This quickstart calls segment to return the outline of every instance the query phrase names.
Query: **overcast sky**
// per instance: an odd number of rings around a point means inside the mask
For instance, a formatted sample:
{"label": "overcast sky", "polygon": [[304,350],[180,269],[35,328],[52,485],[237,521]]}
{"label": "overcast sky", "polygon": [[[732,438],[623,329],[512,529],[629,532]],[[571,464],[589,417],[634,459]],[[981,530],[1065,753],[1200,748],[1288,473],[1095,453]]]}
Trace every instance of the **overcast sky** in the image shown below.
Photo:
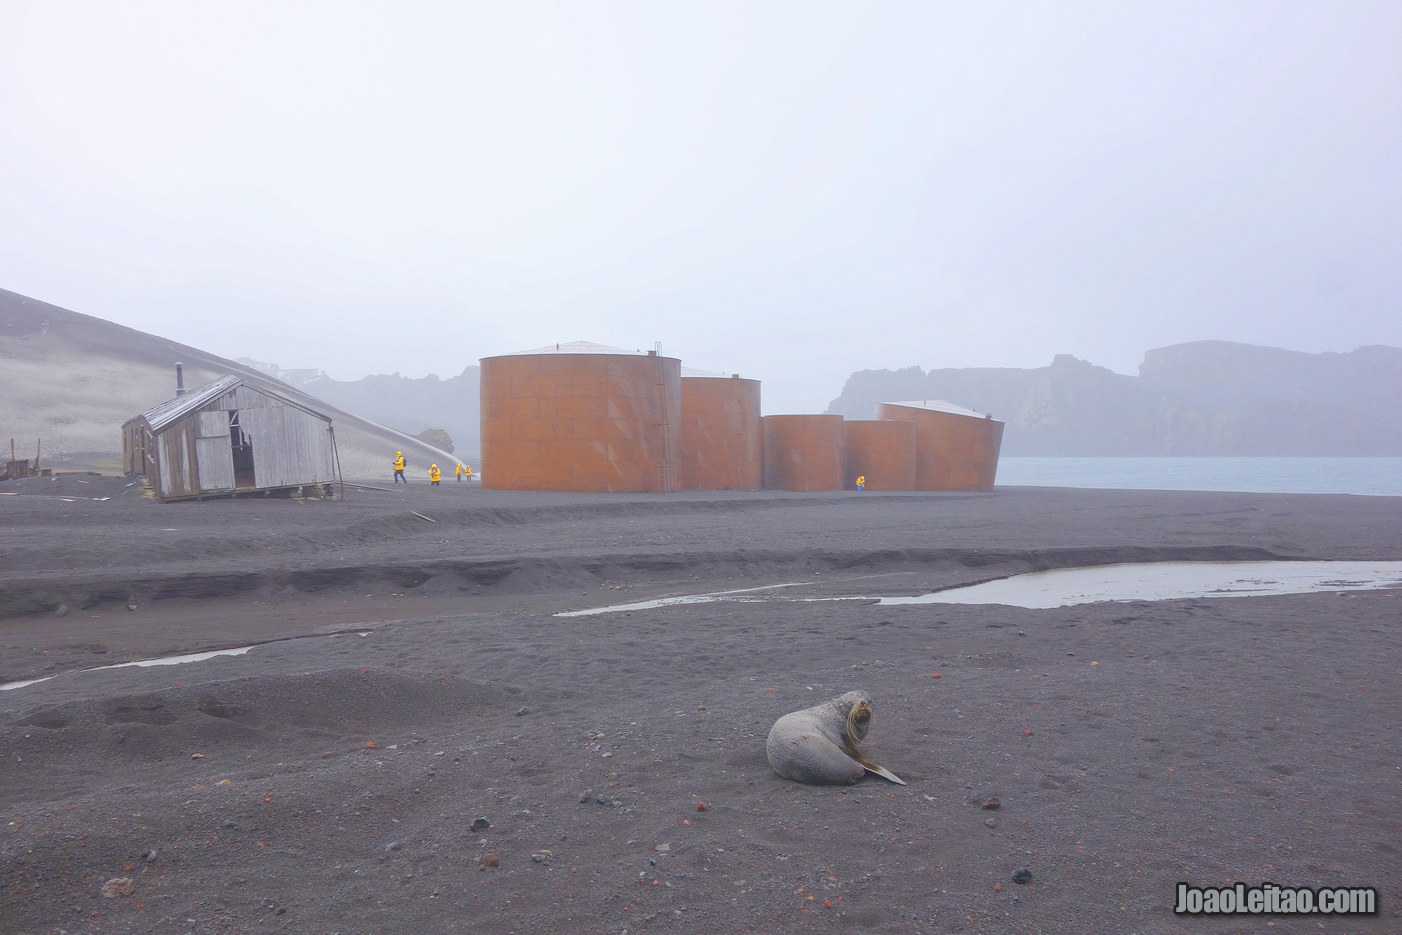
{"label": "overcast sky", "polygon": [[361,2],[118,3],[0,0],[0,287],[229,356],[246,356],[352,379],[371,373],[453,376],[482,357],[578,339],[662,351],[689,366],[762,379],[764,412],[820,412],[858,368],[1044,366],[1062,352],[1132,375],[1148,348],[1215,338],[1317,352],[1402,341],[1402,2],[785,2]]}

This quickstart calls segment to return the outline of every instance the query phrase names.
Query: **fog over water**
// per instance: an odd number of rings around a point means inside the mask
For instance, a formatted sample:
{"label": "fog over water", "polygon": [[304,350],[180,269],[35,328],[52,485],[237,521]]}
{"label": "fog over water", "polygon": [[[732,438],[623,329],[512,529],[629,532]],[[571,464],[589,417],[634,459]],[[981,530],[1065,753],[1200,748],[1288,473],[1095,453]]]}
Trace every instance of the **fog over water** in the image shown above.
{"label": "fog over water", "polygon": [[481,357],[578,339],[663,351],[690,366],[762,379],[765,413],[822,410],[857,368],[1044,366],[1059,352],[1132,374],[1147,348],[1216,338],[1314,352],[1402,342],[1402,55],[1402,5],[1391,3],[616,3],[423,3],[73,4],[6,0],[0,21],[0,287],[229,356],[323,369],[343,381],[372,373],[455,375]]}

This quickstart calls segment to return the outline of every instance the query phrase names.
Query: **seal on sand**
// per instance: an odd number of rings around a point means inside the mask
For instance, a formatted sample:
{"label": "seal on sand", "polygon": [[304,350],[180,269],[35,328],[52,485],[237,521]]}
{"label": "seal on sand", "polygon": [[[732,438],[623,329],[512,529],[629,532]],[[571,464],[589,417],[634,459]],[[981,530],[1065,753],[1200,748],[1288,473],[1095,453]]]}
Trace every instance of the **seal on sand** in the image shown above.
{"label": "seal on sand", "polygon": [[766,756],[771,766],[780,776],[800,782],[818,784],[849,784],[857,782],[868,771],[904,786],[903,781],[887,770],[861,758],[857,748],[869,730],[873,713],[870,696],[865,691],[850,691],[830,701],[782,716],[772,727],[766,742]]}

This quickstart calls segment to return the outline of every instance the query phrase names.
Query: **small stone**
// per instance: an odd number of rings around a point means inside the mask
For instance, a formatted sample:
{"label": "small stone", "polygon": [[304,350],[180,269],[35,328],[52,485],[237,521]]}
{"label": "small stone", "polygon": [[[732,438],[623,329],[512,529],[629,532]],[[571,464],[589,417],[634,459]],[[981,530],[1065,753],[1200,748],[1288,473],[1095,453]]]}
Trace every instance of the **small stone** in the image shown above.
{"label": "small stone", "polygon": [[530,709],[524,706],[516,711],[516,716],[520,717],[526,715],[530,713]]}
{"label": "small stone", "polygon": [[153,848],[144,852],[141,856],[141,858],[145,863],[150,863],[155,861],[157,854],[157,850]]}
{"label": "small stone", "polygon": [[590,790],[585,791],[580,793],[578,800],[581,804],[587,802],[590,796]]}
{"label": "small stone", "polygon": [[491,827],[490,822],[486,817],[478,817],[471,822],[470,827],[470,831],[475,832],[485,831]]}
{"label": "small stone", "polygon": [[54,613],[54,617],[64,617],[68,615],[70,611],[66,604],[60,604],[56,609]]}
{"label": "small stone", "polygon": [[1001,806],[1001,802],[997,796],[992,796],[985,800],[980,807],[984,810],[998,810]]}
{"label": "small stone", "polygon": [[989,818],[984,821],[985,826],[991,829],[997,828],[997,820],[993,818]]}
{"label": "small stone", "polygon": [[493,868],[497,868],[501,865],[498,856],[489,852],[484,854],[480,860],[480,865],[482,869]]}
{"label": "small stone", "polygon": [[391,853],[397,851],[402,848],[402,843],[398,841],[394,841],[387,844],[384,849],[387,853]]}
{"label": "small stone", "polygon": [[1024,885],[1030,882],[1032,878],[1032,873],[1028,867],[1023,867],[1016,870],[1012,875],[1013,882],[1020,885]]}
{"label": "small stone", "polygon": [[599,804],[604,805],[608,804],[608,800],[606,796],[601,793],[595,795],[595,801]]}
{"label": "small stone", "polygon": [[126,605],[128,611],[133,612],[137,610],[139,605],[134,599],[128,601]]}
{"label": "small stone", "polygon": [[537,852],[532,854],[532,861],[539,863],[547,862],[549,855]]}
{"label": "small stone", "polygon": [[113,898],[130,896],[134,889],[133,879],[127,877],[109,879],[101,888],[101,896],[108,898]]}

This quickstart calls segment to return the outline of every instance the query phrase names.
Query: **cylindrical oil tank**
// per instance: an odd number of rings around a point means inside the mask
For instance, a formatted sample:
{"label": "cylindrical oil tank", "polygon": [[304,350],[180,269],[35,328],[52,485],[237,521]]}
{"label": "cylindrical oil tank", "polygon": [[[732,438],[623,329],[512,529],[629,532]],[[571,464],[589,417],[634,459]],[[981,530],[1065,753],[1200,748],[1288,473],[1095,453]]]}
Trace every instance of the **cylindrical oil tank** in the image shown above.
{"label": "cylindrical oil tank", "polygon": [[915,490],[968,490],[991,491],[994,485],[1004,425],[989,416],[940,400],[877,404],[877,419],[912,421],[916,424],[916,467]]}
{"label": "cylindrical oil tank", "polygon": [[763,447],[762,475],[764,488],[797,491],[828,491],[841,489],[845,464],[843,445],[843,418],[839,415],[818,414],[814,415],[777,415],[761,417]]}
{"label": "cylindrical oil tank", "polygon": [[910,491],[915,489],[916,467],[916,426],[913,421],[849,420],[843,424],[846,462],[844,484],[847,489],[854,489],[857,476],[864,477],[866,490]]}
{"label": "cylindrical oil tank", "polygon": [[586,492],[674,492],[680,489],[677,454],[680,442],[680,361],[654,352],[636,353],[579,342],[528,352],[481,359],[481,480],[486,489]]}
{"label": "cylindrical oil tank", "polygon": [[689,371],[683,367],[681,379],[680,483],[684,490],[751,490],[760,488],[762,481],[762,456],[760,418],[760,381]]}

